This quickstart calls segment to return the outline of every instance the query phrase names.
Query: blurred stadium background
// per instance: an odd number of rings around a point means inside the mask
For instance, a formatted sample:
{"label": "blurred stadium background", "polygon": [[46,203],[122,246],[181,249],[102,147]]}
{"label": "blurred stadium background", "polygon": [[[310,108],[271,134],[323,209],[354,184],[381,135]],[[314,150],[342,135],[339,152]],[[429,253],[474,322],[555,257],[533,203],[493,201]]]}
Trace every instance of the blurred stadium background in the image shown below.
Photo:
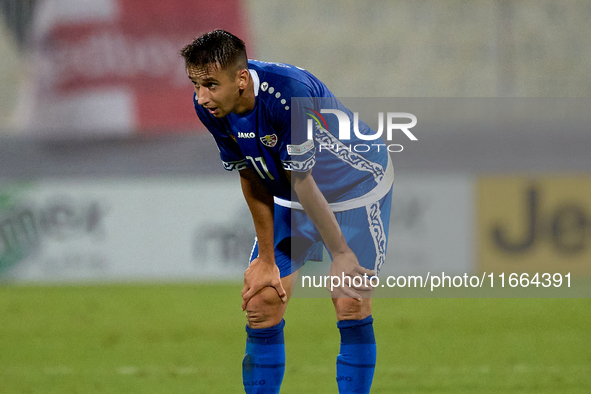
{"label": "blurred stadium background", "polygon": [[[430,122],[419,116],[418,143],[393,156],[397,176],[386,274],[513,272],[571,272],[579,278],[591,274],[591,76],[591,2],[584,0],[365,1],[175,0],[0,0],[0,393],[42,393],[155,392],[222,393],[241,392],[240,369],[244,319],[239,309],[240,280],[254,233],[236,176],[223,171],[214,144],[195,116],[191,101],[192,86],[187,82],[178,49],[202,32],[222,27],[244,38],[252,58],[296,64],[313,72],[340,97],[396,97],[401,106],[437,110]],[[376,299],[376,334],[381,344],[373,392],[493,393],[504,392],[589,393],[591,384],[589,291],[578,299]],[[328,300],[296,299],[287,314],[288,365],[283,393],[336,392],[333,375],[338,340]],[[453,113],[454,121],[435,128],[437,118]]]}

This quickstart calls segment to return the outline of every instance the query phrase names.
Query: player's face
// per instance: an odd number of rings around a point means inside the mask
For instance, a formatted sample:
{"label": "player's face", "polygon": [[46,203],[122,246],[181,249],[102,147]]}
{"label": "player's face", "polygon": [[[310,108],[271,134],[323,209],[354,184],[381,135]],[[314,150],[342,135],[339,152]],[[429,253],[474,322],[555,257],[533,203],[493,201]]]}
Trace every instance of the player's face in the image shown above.
{"label": "player's face", "polygon": [[188,66],[187,71],[189,78],[195,86],[195,90],[198,100],[198,104],[207,109],[214,117],[221,118],[235,111],[240,97],[240,84],[239,71],[233,71],[223,70],[218,67],[204,67]]}

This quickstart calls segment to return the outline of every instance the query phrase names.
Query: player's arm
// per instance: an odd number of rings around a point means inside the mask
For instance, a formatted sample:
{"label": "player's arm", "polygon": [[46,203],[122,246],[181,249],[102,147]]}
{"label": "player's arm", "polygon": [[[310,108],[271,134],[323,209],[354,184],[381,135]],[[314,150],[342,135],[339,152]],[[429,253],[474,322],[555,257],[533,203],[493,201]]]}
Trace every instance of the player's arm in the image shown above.
{"label": "player's arm", "polygon": [[265,287],[274,287],[282,301],[286,302],[286,293],[281,283],[279,269],[275,263],[274,252],[274,231],[273,218],[274,206],[273,197],[266,189],[263,185],[258,176],[251,168],[240,170],[240,177],[242,190],[253,219],[256,234],[258,240],[259,254],[257,258],[253,260],[245,272],[244,281],[242,309],[244,310],[249,300],[260,290]]}
{"label": "player's arm", "polygon": [[[331,253],[333,258],[333,262],[330,270],[331,275],[351,277],[367,274],[368,276],[375,275],[375,272],[364,268],[360,265],[356,256],[347,244],[341,229],[327,201],[315,182],[311,170],[306,172],[286,171],[286,173],[302,206],[318,230],[325,244]],[[348,287],[343,287],[341,290],[345,296],[361,300],[359,293]],[[357,290],[368,290],[368,288],[358,286]]]}

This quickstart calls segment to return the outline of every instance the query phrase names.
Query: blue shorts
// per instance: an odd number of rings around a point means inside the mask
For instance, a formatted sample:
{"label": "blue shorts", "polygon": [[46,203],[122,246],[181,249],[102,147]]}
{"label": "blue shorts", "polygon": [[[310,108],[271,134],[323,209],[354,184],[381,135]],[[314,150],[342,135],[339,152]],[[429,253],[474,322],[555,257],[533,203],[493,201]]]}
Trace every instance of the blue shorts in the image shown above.
{"label": "blue shorts", "polygon": [[[385,260],[389,230],[389,223],[392,199],[392,188],[381,200],[361,207],[334,213],[347,243],[357,257],[362,267],[379,272]],[[309,260],[322,261],[323,242],[317,229],[304,211],[288,208],[275,204],[274,219],[275,253],[275,261],[280,270],[280,276],[285,277],[298,270]],[[251,263],[258,255],[258,243],[256,237],[250,256]]]}

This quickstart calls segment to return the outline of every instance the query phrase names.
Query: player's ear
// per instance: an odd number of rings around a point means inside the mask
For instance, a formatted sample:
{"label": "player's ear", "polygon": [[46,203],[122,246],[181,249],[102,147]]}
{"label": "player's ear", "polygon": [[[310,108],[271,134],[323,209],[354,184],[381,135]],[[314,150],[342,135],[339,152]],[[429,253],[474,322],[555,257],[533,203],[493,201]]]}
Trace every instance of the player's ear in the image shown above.
{"label": "player's ear", "polygon": [[248,69],[242,69],[238,71],[239,84],[239,88],[242,90],[246,89],[247,86],[249,81],[250,75],[248,71]]}

